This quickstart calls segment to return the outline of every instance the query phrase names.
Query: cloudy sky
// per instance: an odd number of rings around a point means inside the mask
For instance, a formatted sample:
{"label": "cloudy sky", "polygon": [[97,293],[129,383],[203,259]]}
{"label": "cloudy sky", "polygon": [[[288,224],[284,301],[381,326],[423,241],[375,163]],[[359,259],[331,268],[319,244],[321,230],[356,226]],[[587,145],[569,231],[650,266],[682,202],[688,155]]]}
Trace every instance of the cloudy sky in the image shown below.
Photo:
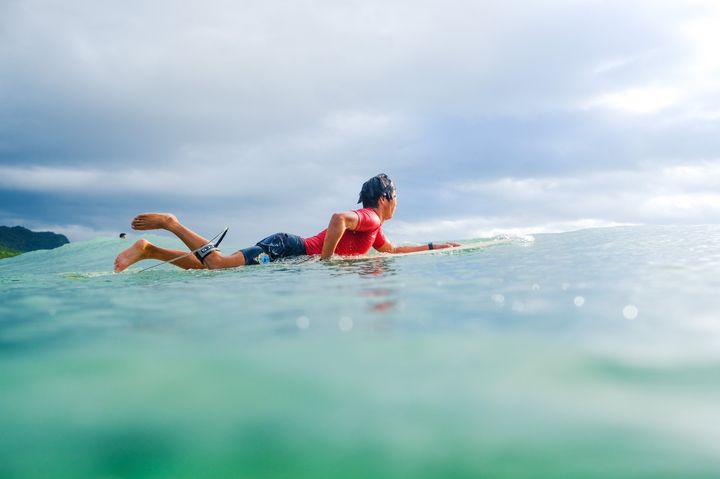
{"label": "cloudy sky", "polygon": [[243,246],[277,230],[310,236],[325,227],[332,212],[354,208],[362,181],[384,171],[399,185],[399,209],[385,231],[397,242],[468,238],[504,232],[560,231],[617,224],[717,223],[720,211],[720,1],[698,0],[352,1],[291,1],[0,0],[0,224],[55,230],[77,241],[128,230],[131,217],[141,211],[171,211],[207,237],[230,225],[233,244]]}

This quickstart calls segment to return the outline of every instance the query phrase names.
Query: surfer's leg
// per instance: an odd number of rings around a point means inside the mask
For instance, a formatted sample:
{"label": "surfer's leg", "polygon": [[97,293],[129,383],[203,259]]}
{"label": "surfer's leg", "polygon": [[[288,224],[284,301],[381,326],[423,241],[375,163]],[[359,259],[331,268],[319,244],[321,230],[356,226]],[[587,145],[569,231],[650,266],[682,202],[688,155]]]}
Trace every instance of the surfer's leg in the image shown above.
{"label": "surfer's leg", "polygon": [[181,224],[175,215],[167,213],[144,213],[135,217],[131,224],[133,229],[141,230],[164,229],[175,234],[190,250],[195,250],[208,243],[208,240]]}
{"label": "surfer's leg", "polygon": [[[173,233],[191,250],[196,250],[208,243],[208,240],[183,225],[179,221],[174,215],[166,213],[144,213],[136,217],[132,223],[132,228],[141,230],[154,229],[164,229]],[[217,250],[208,255],[205,259],[204,264],[208,269],[215,269],[230,268],[245,265],[245,258],[243,254],[239,252],[229,256],[224,256]]]}
{"label": "surfer's leg", "polygon": [[216,251],[205,258],[205,266],[209,269],[216,269],[231,268],[245,265],[246,263],[245,258],[241,251],[239,251],[228,256],[223,256],[220,252]]}
{"label": "surfer's leg", "polygon": [[167,213],[143,213],[136,216],[131,223],[132,228],[138,230],[144,230],[167,229],[167,225],[171,222],[176,222],[177,218],[173,214]]}
{"label": "surfer's leg", "polygon": [[[148,244],[145,249],[147,253],[147,257],[144,259],[153,259],[163,261],[168,261],[181,256],[188,254],[188,251],[170,249],[159,247],[148,242]],[[183,269],[205,269],[206,267],[193,255],[189,255],[170,263]]]}
{"label": "surfer's leg", "polygon": [[[119,254],[115,260],[115,272],[121,272],[136,262],[147,259],[154,259],[163,261],[167,261],[178,257],[188,253],[186,251],[174,250],[159,247],[141,238],[131,246]],[[189,255],[172,263],[177,266],[184,269],[202,269],[206,267],[193,255]]]}

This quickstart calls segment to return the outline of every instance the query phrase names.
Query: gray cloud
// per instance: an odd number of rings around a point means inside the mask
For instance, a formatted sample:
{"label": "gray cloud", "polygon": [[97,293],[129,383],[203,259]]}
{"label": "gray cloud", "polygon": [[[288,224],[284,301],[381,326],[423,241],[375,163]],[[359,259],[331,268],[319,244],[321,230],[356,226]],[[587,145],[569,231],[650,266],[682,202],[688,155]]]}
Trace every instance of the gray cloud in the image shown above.
{"label": "gray cloud", "polygon": [[[15,218],[61,225],[72,211],[74,231],[109,230],[115,226],[106,218],[126,214],[132,208],[165,207],[182,213],[201,228],[213,229],[227,207],[241,230],[245,217],[260,229],[290,228],[309,234],[322,227],[333,209],[352,207],[360,182],[381,170],[393,175],[402,189],[398,223],[487,217],[505,225],[561,222],[592,217],[605,222],[668,220],[649,207],[632,214],[614,214],[621,208],[583,199],[600,197],[604,188],[614,188],[608,204],[630,195],[640,204],[659,197],[654,189],[634,189],[622,178],[649,181],[654,169],[711,163],[719,157],[720,96],[711,78],[719,72],[711,47],[718,10],[710,1],[573,2],[562,0],[514,3],[494,1],[416,2],[232,2],[115,2],[27,0],[2,2],[0,15],[0,189],[7,200],[0,222]],[[676,221],[714,218],[712,197],[694,196],[705,215],[672,216]],[[550,178],[563,189],[530,196],[534,184]],[[47,208],[34,213],[18,205],[30,195]],[[460,179],[489,188],[483,194],[458,187]],[[503,195],[502,184],[513,184],[514,197]],[[690,196],[694,187],[689,185],[673,194]],[[577,206],[569,210],[553,206],[563,202]],[[105,214],[97,214],[91,204],[101,204]]]}

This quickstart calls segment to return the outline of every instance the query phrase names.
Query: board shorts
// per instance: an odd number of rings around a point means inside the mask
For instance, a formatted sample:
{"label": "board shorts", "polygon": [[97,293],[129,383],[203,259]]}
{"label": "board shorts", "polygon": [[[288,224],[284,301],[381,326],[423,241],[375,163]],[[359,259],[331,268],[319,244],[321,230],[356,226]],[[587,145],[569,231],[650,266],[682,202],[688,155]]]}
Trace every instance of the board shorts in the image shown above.
{"label": "board shorts", "polygon": [[246,265],[261,264],[287,257],[300,256],[306,255],[305,239],[295,235],[284,233],[277,233],[267,237],[260,241],[254,246],[240,250],[244,256]]}

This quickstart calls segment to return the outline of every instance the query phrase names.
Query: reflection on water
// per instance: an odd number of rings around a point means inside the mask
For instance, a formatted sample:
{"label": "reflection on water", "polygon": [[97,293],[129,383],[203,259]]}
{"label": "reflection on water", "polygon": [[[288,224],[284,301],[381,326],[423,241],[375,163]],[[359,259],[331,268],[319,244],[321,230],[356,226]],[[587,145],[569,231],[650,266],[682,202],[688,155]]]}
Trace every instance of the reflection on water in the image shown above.
{"label": "reflection on water", "polygon": [[372,288],[364,289],[362,293],[365,296],[369,298],[368,310],[374,313],[382,313],[389,312],[397,306],[397,294],[393,289],[385,287],[386,288]]}
{"label": "reflection on water", "polygon": [[392,266],[393,261],[398,258],[382,255],[369,257],[345,259],[334,259],[328,262],[335,269],[329,274],[333,275],[354,274],[361,276],[367,276],[372,277],[396,274]]}

